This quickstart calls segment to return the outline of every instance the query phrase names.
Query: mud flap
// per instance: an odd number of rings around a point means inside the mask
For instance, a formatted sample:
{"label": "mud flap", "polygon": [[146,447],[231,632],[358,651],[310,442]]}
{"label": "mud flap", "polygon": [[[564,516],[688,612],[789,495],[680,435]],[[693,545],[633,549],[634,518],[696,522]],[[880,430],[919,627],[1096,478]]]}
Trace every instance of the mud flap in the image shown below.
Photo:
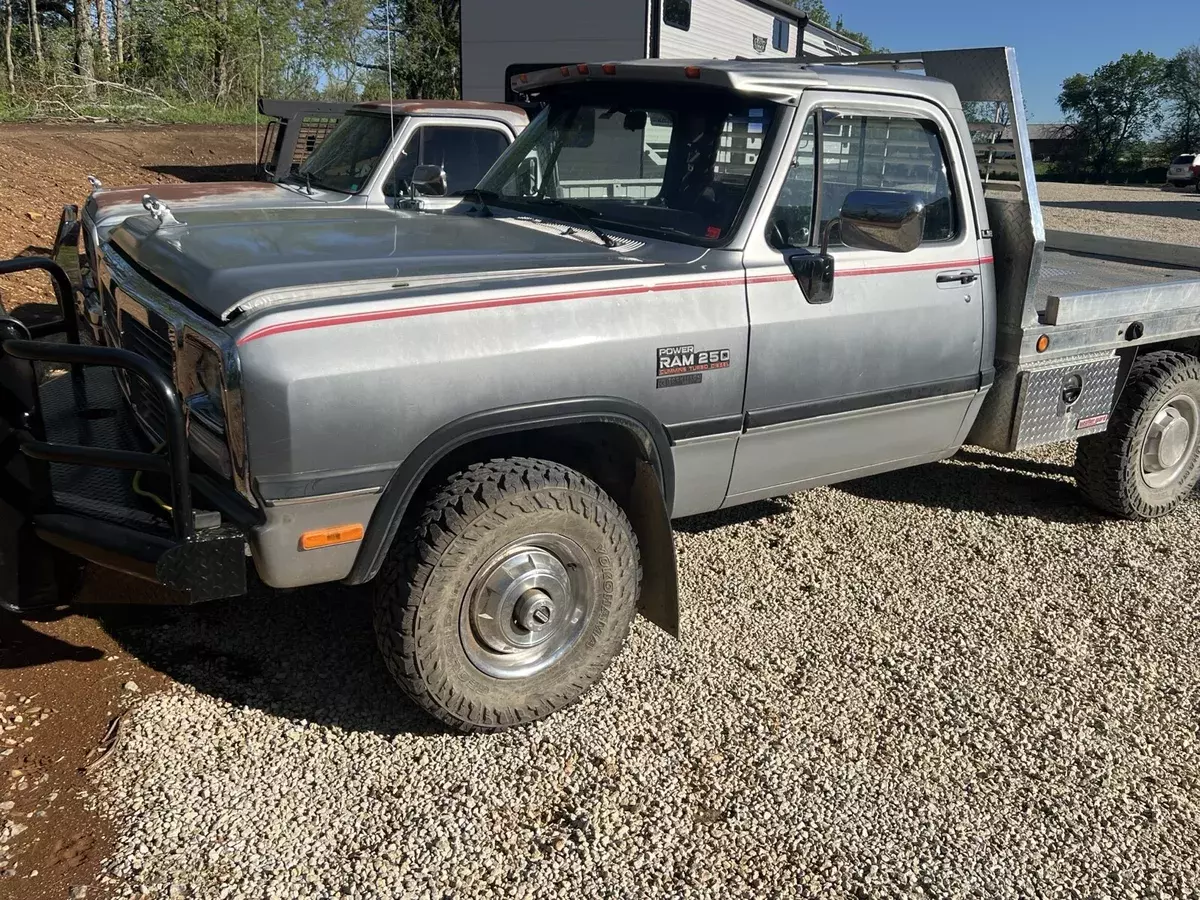
{"label": "mud flap", "polygon": [[[31,519],[36,510],[47,508],[52,503],[49,465],[25,457],[20,451],[21,442],[40,432],[36,401],[37,377],[33,363],[8,356],[0,352],[0,607],[18,613],[54,607],[69,601],[78,573],[78,565],[37,538]],[[0,341],[28,337],[28,331],[22,323],[10,317],[0,317]]]}
{"label": "mud flap", "polygon": [[673,533],[656,472],[648,462],[638,460],[628,513],[640,544],[642,571],[639,610],[647,619],[678,640],[680,633],[677,561]]}

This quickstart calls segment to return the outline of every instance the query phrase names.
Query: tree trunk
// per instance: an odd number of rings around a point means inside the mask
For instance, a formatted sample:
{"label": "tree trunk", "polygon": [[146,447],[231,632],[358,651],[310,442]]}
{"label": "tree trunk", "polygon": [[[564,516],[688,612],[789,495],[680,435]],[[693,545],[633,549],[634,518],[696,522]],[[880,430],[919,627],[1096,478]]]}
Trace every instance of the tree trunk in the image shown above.
{"label": "tree trunk", "polygon": [[5,29],[4,34],[6,73],[8,90],[10,94],[15,94],[15,76],[12,46],[13,17],[12,0],[5,0]]}
{"label": "tree trunk", "polygon": [[36,0],[29,0],[29,14],[35,58],[39,74],[44,74],[44,57],[40,24],[40,16]]}
{"label": "tree trunk", "polygon": [[75,70],[82,82],[83,95],[88,99],[94,99],[96,95],[95,74],[95,60],[92,42],[92,32],[89,0],[74,0],[74,42]]}
{"label": "tree trunk", "polygon": [[107,4],[109,0],[96,0],[97,18],[97,26],[102,62],[102,72],[107,80],[111,67],[112,61]]}
{"label": "tree trunk", "polygon": [[122,0],[112,0],[113,8],[113,19],[115,43],[115,62],[118,69],[123,65],[125,59],[124,50],[124,27],[122,11]]}
{"label": "tree trunk", "polygon": [[217,26],[215,39],[213,83],[215,87],[216,99],[218,103],[223,102],[228,92],[227,26],[228,18],[228,0],[216,0],[215,6]]}

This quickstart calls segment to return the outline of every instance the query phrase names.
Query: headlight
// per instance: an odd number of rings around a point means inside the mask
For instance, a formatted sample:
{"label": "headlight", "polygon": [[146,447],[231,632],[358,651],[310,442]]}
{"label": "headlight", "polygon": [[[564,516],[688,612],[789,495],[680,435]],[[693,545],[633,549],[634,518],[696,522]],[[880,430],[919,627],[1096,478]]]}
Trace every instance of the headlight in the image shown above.
{"label": "headlight", "polygon": [[189,413],[210,429],[219,433],[224,433],[224,381],[222,360],[216,350],[189,335],[185,340],[179,359],[179,386]]}

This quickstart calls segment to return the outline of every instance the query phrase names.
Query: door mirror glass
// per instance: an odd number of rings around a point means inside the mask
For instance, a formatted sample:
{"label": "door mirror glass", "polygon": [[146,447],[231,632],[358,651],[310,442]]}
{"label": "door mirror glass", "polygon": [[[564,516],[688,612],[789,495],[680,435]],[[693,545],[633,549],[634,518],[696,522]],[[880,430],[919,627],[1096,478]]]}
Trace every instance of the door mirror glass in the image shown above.
{"label": "door mirror glass", "polygon": [[439,165],[420,165],[415,168],[412,179],[412,185],[419,194],[426,196],[446,196],[448,189],[448,178],[445,169]]}
{"label": "door mirror glass", "polygon": [[531,197],[537,195],[539,183],[539,169],[537,157],[531,155],[522,160],[516,171],[516,193],[522,197]]}
{"label": "door mirror glass", "polygon": [[847,247],[901,253],[911,252],[921,245],[925,231],[926,207],[924,199],[916,193],[896,190],[877,190],[859,189],[851,192],[843,202],[837,224],[841,240]]}

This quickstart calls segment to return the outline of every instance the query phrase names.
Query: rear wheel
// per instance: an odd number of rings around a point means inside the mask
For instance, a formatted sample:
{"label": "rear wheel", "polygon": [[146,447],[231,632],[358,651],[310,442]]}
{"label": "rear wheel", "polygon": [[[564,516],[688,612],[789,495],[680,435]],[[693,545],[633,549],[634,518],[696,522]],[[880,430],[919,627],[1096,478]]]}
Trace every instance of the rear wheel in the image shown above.
{"label": "rear wheel", "polygon": [[1089,501],[1105,512],[1128,519],[1150,519],[1169,514],[1200,480],[1200,362],[1194,356],[1174,351],[1156,351],[1137,358],[1105,433],[1080,439],[1076,459],[1076,480]]}
{"label": "rear wheel", "polygon": [[552,462],[526,458],[512,458],[475,465],[449,478],[426,507],[411,534],[396,543],[376,582],[374,622],[378,643],[393,677],[413,700],[446,724],[463,731],[493,731],[537,720],[573,703],[596,682],[622,646],[636,610],[639,570],[636,537],[624,512],[599,486],[578,472]]}

